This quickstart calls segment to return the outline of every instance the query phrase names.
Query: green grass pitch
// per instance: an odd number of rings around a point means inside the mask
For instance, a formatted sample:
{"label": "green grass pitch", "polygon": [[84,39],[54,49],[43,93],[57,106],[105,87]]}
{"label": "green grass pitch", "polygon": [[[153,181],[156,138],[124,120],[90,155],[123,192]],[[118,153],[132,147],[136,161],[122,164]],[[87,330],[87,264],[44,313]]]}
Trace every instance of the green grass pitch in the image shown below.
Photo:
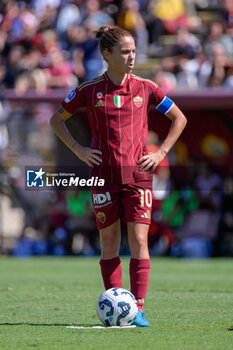
{"label": "green grass pitch", "polygon": [[[152,258],[151,265],[150,284],[144,309],[151,324],[150,328],[114,329],[71,329],[66,326],[87,326],[100,325],[96,312],[96,305],[98,298],[103,291],[98,258],[40,258],[18,259],[1,257],[0,262],[0,350],[12,349],[17,350],[37,349],[46,350],[75,350],[86,349],[105,350],[118,349],[195,350],[226,350],[233,349],[233,331],[228,330],[233,324],[233,264],[232,259],[216,259],[199,261]],[[129,283],[128,270],[129,258],[122,258],[124,287],[129,290]]]}

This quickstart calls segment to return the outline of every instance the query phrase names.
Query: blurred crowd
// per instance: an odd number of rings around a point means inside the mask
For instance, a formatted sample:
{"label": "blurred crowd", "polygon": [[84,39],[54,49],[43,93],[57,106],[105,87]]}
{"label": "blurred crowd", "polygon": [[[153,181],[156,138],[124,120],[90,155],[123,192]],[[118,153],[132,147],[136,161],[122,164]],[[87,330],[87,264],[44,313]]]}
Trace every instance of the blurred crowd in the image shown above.
{"label": "blurred crowd", "polygon": [[71,88],[102,73],[104,69],[104,63],[98,50],[98,43],[95,39],[94,31],[103,25],[118,25],[130,31],[135,37],[137,48],[137,66],[148,65],[151,67],[148,74],[149,78],[153,79],[168,93],[178,89],[205,87],[220,87],[232,88],[233,81],[233,2],[229,0],[55,0],[26,0],[22,1],[4,0],[0,2],[0,89],[14,88],[19,95],[32,88],[39,93],[46,93],[49,89],[58,88]]}

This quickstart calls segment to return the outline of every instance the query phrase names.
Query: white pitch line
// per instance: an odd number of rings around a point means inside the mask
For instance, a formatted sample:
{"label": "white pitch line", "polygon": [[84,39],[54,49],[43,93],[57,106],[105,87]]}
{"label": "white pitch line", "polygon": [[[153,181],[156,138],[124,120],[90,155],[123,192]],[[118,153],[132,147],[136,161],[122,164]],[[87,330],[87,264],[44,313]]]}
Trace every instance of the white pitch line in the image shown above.
{"label": "white pitch line", "polygon": [[86,326],[88,327],[82,326],[69,326],[65,328],[80,329],[120,329],[124,328],[125,329],[134,328],[137,326],[133,325],[131,326],[112,326],[108,327],[100,326]]}

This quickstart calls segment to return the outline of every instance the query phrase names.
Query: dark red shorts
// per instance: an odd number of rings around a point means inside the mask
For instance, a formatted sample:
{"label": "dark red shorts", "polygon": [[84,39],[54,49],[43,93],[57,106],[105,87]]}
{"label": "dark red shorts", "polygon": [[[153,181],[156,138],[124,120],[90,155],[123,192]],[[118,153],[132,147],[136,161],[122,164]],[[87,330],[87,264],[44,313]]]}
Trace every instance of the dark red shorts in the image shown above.
{"label": "dark red shorts", "polygon": [[152,198],[152,185],[150,181],[142,182],[132,184],[118,185],[111,189],[98,187],[92,188],[92,200],[98,229],[106,228],[112,224],[124,214],[124,218],[125,222],[134,222],[150,224],[151,220]]}

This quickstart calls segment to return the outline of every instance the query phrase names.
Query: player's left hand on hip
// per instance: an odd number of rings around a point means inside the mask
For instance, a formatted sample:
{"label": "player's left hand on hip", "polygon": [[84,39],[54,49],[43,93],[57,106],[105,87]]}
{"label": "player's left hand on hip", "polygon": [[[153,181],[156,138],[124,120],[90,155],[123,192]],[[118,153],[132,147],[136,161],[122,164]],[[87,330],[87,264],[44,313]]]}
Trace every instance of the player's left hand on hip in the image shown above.
{"label": "player's left hand on hip", "polygon": [[148,171],[152,174],[158,164],[163,160],[164,156],[158,149],[158,151],[152,152],[142,157],[138,160],[137,164],[141,165],[140,166],[139,170],[143,172],[147,172]]}

